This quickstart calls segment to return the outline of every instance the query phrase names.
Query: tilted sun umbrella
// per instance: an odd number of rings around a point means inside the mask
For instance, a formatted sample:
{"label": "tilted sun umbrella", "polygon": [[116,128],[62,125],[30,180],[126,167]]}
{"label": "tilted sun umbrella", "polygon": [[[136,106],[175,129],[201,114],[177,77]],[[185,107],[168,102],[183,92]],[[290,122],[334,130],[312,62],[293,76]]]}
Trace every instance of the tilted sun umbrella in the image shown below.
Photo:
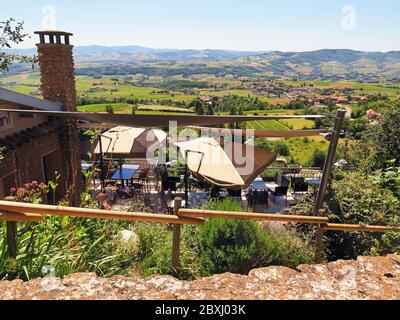
{"label": "tilted sun umbrella", "polygon": [[100,146],[100,141],[95,148],[95,154],[100,154],[101,150],[105,156],[120,158],[132,157],[145,158],[149,147],[156,148],[166,140],[167,134],[161,130],[137,128],[119,126],[108,131],[101,135],[101,148]]}
{"label": "tilted sun umbrella", "polygon": [[257,176],[276,160],[276,155],[267,151],[238,143],[221,144],[214,139],[205,137],[190,141],[175,143],[179,150],[180,154],[186,162],[190,171],[198,178],[218,186],[230,189],[238,189],[246,187],[252,183]]}

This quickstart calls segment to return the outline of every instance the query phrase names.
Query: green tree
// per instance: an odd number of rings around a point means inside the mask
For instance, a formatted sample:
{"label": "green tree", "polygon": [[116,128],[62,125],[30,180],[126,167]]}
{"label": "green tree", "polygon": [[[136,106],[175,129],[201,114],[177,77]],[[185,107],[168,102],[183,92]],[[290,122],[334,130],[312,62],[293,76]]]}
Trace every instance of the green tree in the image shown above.
{"label": "green tree", "polygon": [[189,107],[190,108],[194,109],[197,115],[203,115],[205,114],[205,110],[203,102],[199,99],[194,99],[194,100],[190,102]]}
{"label": "green tree", "polygon": [[288,145],[285,142],[281,141],[277,141],[279,142],[276,142],[273,148],[274,152],[275,152],[280,155],[286,157],[290,155],[290,149]]}
{"label": "green tree", "polygon": [[107,105],[106,108],[106,112],[110,114],[114,114],[114,110],[112,106],[111,105]]}
{"label": "green tree", "polygon": [[29,37],[28,34],[23,33],[23,22],[18,22],[11,18],[8,19],[8,20],[0,22],[0,71],[8,71],[11,64],[15,62],[28,62],[33,63],[37,61],[36,57],[31,57],[22,55],[8,54],[3,49],[11,49],[12,44],[18,44],[24,41],[25,38]]}
{"label": "green tree", "polygon": [[311,166],[317,168],[321,168],[321,170],[324,166],[325,161],[326,157],[326,154],[322,151],[318,149],[317,149],[315,150],[314,150],[311,161]]}
{"label": "green tree", "polygon": [[[352,148],[349,161],[350,160],[351,164],[367,171],[370,170],[377,170],[385,168],[392,165],[395,166],[400,166],[400,102],[387,104],[387,107],[381,110],[381,114],[378,123],[368,125],[365,131],[361,133],[361,138]],[[393,164],[388,165],[388,162],[394,160]]]}

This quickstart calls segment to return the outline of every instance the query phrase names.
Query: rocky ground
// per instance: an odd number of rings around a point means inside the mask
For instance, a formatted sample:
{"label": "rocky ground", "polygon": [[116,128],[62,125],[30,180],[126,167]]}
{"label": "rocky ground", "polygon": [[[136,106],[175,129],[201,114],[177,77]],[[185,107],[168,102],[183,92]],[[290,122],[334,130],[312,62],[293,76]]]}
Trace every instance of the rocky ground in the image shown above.
{"label": "rocky ground", "polygon": [[115,277],[108,279],[99,278],[94,274],[73,274],[62,279],[56,278],[37,279],[26,283],[18,280],[10,282],[0,282],[0,299],[31,299],[35,300],[64,299],[68,300],[73,299],[128,299],[132,300],[141,299],[190,299],[194,300],[207,299],[238,299],[242,300],[251,299],[271,300],[336,299],[400,299],[400,256],[392,255],[385,257],[361,257],[356,261],[339,261],[323,265],[300,265],[297,270],[292,270],[285,267],[271,267],[253,270],[248,276],[229,274],[218,275],[189,282],[181,281],[168,276],[159,276],[146,279],[137,279],[121,277]]}

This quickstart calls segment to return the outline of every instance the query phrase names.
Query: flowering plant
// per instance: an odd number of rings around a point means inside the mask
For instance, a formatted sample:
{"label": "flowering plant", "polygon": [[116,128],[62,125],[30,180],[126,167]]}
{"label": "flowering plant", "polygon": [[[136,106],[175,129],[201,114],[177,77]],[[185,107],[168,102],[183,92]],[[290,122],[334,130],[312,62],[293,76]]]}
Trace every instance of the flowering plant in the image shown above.
{"label": "flowering plant", "polygon": [[39,204],[43,202],[44,195],[45,197],[49,191],[49,187],[43,183],[39,183],[36,181],[32,181],[31,183],[27,183],[20,187],[16,188],[11,188],[10,190],[11,196],[15,197],[15,201],[19,202]]}

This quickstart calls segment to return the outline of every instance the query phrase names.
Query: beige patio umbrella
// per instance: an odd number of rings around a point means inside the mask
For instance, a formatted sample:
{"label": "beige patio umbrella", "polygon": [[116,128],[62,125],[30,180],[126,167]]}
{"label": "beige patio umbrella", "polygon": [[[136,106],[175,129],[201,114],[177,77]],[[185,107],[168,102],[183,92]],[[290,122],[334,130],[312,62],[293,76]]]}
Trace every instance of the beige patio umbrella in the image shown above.
{"label": "beige patio umbrella", "polygon": [[183,159],[187,159],[187,164],[190,171],[198,178],[218,186],[230,189],[238,189],[246,187],[252,183],[257,176],[276,160],[276,155],[258,148],[251,147],[237,143],[230,143],[223,146],[214,139],[205,137],[190,141],[175,143]]}
{"label": "beige patio umbrella", "polygon": [[[108,157],[121,158],[127,158],[131,157],[140,158],[145,158],[147,150],[150,146],[159,145],[163,143],[167,138],[167,134],[161,130],[151,129],[135,128],[120,126],[112,129],[102,134],[101,139],[103,154]],[[95,149],[95,154],[100,154],[100,143],[99,141]]]}

